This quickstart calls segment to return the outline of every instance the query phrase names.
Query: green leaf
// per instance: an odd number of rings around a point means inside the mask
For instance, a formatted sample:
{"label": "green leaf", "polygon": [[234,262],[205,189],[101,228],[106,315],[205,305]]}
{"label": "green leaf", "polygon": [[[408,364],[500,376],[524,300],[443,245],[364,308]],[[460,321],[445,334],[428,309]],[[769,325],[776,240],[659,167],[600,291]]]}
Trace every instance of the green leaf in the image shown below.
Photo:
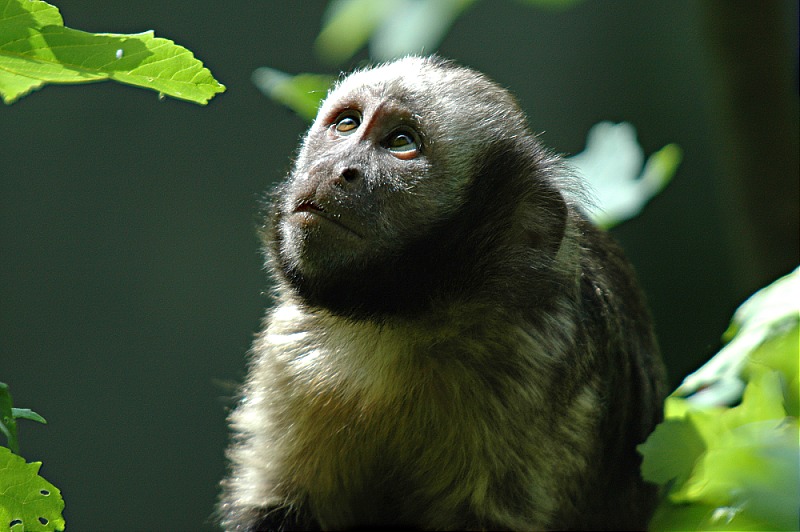
{"label": "green leaf", "polygon": [[[315,43],[315,49],[319,57],[333,64],[338,64],[352,57],[369,42],[370,57],[383,61],[411,54],[428,54],[434,52],[455,20],[477,0],[398,0],[386,1],[364,0],[331,0],[328,5],[322,29]],[[525,3],[552,9],[568,8],[582,0],[526,0]]]}
{"label": "green leaf", "polygon": [[791,530],[798,523],[797,498],[800,488],[800,465],[797,444],[798,432],[796,423],[771,420],[745,424],[720,434],[719,442],[704,455],[698,463],[694,473],[684,488],[673,493],[670,498],[678,503],[695,501],[721,508],[734,508],[755,520],[770,524],[771,529]]}
{"label": "green leaf", "polygon": [[800,416],[800,395],[799,391],[800,383],[800,326],[795,319],[793,324],[789,324],[784,333],[772,335],[751,353],[742,374],[745,379],[750,379],[753,375],[766,368],[773,368],[779,371],[782,377],[784,396],[784,404],[788,415],[795,417]]}
{"label": "green leaf", "polygon": [[751,368],[755,365],[761,365],[782,371],[786,382],[787,407],[790,412],[797,413],[797,399],[798,359],[800,355],[800,344],[795,340],[800,321],[800,267],[752,295],[736,311],[729,327],[722,337],[729,342],[713,358],[692,374],[686,377],[674,394],[686,396],[696,405],[733,404],[738,401]]}
{"label": "green leaf", "polygon": [[684,420],[667,420],[658,426],[645,442],[636,448],[643,456],[642,469],[642,475],[645,480],[658,484],[666,484],[672,481],[678,486],[682,486],[689,478],[696,462],[706,449],[706,445],[691,422]]}
{"label": "green leaf", "polygon": [[299,74],[293,76],[268,67],[263,67],[256,70],[253,74],[253,82],[264,94],[275,101],[288,107],[307,120],[313,120],[321,102],[334,80],[333,76],[314,74]]}
{"label": "green leaf", "polygon": [[649,524],[648,529],[655,532],[683,532],[695,530],[700,531],[747,531],[762,532],[770,529],[765,522],[755,520],[746,514],[742,514],[737,508],[717,507],[712,505],[694,504],[672,504],[667,502],[658,507],[653,518]]}
{"label": "green leaf", "polygon": [[152,31],[135,34],[88,33],[64,27],[62,19],[56,7],[39,0],[0,0],[0,94],[7,105],[47,83],[80,83],[110,80],[155,90],[162,94],[205,105],[214,95],[225,90],[191,52],[167,39],[156,38]]}
{"label": "green leaf", "polygon": [[15,532],[24,530],[25,532],[64,530],[65,524],[62,514],[64,502],[59,490],[38,474],[41,462],[26,463],[24,459],[14,454],[8,449],[0,446],[0,522]]}
{"label": "green leaf", "polygon": [[680,147],[676,144],[672,143],[665,146],[648,157],[641,175],[640,179],[649,194],[653,196],[662,191],[674,176],[683,158],[683,153]]}
{"label": "green leaf", "polygon": [[13,403],[9,388],[7,384],[0,382],[0,432],[2,432],[8,443],[8,447],[15,453],[19,453],[19,447],[16,422],[12,406]]}
{"label": "green leaf", "polygon": [[[729,343],[701,369],[688,377],[665,404],[665,420],[639,449],[644,456],[642,470],[643,477],[666,487],[667,494],[650,524],[650,530],[796,530],[800,519],[800,432],[797,415],[797,390],[800,331],[798,302],[800,298],[800,268],[752,295],[736,312],[726,335]],[[740,400],[737,406],[725,407]]]}
{"label": "green leaf", "polygon": [[800,321],[800,267],[758,291],[747,299],[735,312],[730,325],[723,335],[724,341],[731,341],[733,337],[749,330],[758,330],[766,326],[766,330],[760,331],[762,335],[769,335],[772,329],[781,329],[782,325],[787,318],[795,322]]}
{"label": "green leaf", "polygon": [[567,159],[584,178],[594,196],[594,204],[587,207],[587,214],[597,226],[607,228],[638,215],[646,203],[663,189],[672,179],[682,158],[682,152],[676,144],[670,144],[652,154],[644,164],[644,152],[637,140],[635,128],[629,123],[600,122],[592,127],[587,135],[586,147],[583,152]]}
{"label": "green leaf", "polygon": [[325,60],[334,64],[348,59],[364,46],[380,22],[388,15],[396,16],[396,6],[394,2],[367,0],[332,0],[329,4],[324,16],[325,21],[314,45],[318,55]]}
{"label": "green leaf", "polygon": [[47,424],[47,421],[42,416],[35,412],[30,409],[12,408],[12,414],[14,418],[19,419],[25,419],[38,422],[43,424]]}
{"label": "green leaf", "polygon": [[684,399],[669,398],[667,404],[667,420],[658,426],[645,443],[638,448],[643,455],[642,474],[645,479],[669,488],[668,494],[651,523],[651,530],[792,530],[798,521],[797,495],[800,491],[800,454],[797,418],[787,417],[783,407],[782,376],[779,371],[762,368],[754,373],[746,388],[740,405],[732,408],[697,406]]}
{"label": "green leaf", "polygon": [[[432,53],[436,50],[451,26],[466,8],[473,4],[475,0],[405,0],[401,2],[391,2],[395,8],[390,11],[388,16],[384,16],[371,37],[369,47],[371,57],[383,61],[397,58],[412,54]],[[402,16],[396,16],[398,9],[402,12]]]}
{"label": "green leaf", "polygon": [[334,64],[340,63],[350,58],[369,42],[371,57],[378,60],[387,60],[415,53],[434,53],[455,19],[476,0],[402,0],[384,1],[364,0],[332,0],[325,14],[325,21],[315,44],[315,50],[322,59]]}
{"label": "green leaf", "polygon": [[28,409],[12,408],[13,402],[8,385],[4,383],[0,382],[0,430],[7,439],[8,446],[14,453],[19,454],[19,449],[18,432],[16,419],[26,419],[46,424],[46,420],[41,416],[32,410]]}

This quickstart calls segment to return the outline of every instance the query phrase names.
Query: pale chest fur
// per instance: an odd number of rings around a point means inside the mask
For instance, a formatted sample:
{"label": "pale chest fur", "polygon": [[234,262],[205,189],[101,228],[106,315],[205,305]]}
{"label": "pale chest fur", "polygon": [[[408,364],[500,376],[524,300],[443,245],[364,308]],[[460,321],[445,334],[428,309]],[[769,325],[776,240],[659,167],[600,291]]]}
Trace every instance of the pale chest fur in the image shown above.
{"label": "pale chest fur", "polygon": [[[389,326],[344,320],[324,313],[308,315],[295,305],[285,303],[274,311],[269,325],[255,345],[257,369],[250,389],[263,391],[262,405],[272,422],[262,437],[269,462],[288,475],[273,480],[276,491],[289,499],[305,497],[321,520],[333,525],[347,525],[350,519],[364,519],[350,514],[350,508],[374,508],[377,515],[427,512],[444,527],[455,524],[448,512],[462,504],[479,507],[490,506],[499,486],[524,485],[526,501],[537,500],[543,523],[548,512],[547,491],[554,488],[541,480],[561,476],[541,474],[557,466],[565,472],[582,469],[584,464],[572,463],[561,451],[565,442],[554,430],[549,384],[552,370],[569,350],[570,331],[565,331],[563,344],[549,337],[550,350],[544,353],[534,331],[507,325],[516,321],[482,312],[448,312],[423,324]],[[575,420],[590,419],[596,403],[589,387],[570,411],[582,410]],[[581,429],[573,437],[567,436],[570,445],[580,445]]]}

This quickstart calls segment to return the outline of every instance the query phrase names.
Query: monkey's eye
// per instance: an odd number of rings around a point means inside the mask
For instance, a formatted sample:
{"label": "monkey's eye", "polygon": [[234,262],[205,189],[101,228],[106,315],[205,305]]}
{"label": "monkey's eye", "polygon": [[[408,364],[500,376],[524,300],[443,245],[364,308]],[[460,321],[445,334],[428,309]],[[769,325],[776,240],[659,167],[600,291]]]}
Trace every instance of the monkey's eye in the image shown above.
{"label": "monkey's eye", "polygon": [[353,133],[359,126],[361,122],[359,115],[354,112],[350,111],[340,115],[333,124],[335,131],[340,135],[348,135]]}
{"label": "monkey's eye", "polygon": [[386,146],[390,152],[397,157],[404,160],[411,159],[419,155],[419,142],[414,131],[407,128],[401,128],[390,134],[386,142]]}

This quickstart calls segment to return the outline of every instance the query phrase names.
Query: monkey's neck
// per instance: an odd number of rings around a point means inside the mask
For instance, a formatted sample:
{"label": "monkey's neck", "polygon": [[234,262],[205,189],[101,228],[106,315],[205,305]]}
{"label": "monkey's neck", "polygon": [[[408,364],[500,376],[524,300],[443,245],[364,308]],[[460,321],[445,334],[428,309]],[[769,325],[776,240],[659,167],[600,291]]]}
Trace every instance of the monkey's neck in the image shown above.
{"label": "monkey's neck", "polygon": [[[309,310],[289,299],[274,310],[269,326],[261,338],[264,348],[272,351],[281,371],[286,371],[302,382],[322,383],[341,392],[369,395],[363,400],[380,402],[407,395],[408,391],[421,385],[420,376],[432,377],[444,368],[458,368],[469,374],[455,383],[485,378],[487,369],[496,373],[505,360],[542,365],[536,371],[544,378],[549,360],[558,360],[558,353],[543,353],[539,356],[517,357],[514,353],[522,349],[535,354],[546,342],[537,337],[540,324],[537,320],[547,320],[559,324],[559,345],[566,351],[574,340],[575,332],[570,324],[575,323],[570,305],[554,303],[537,318],[508,315],[507,311],[481,304],[441,306],[414,319],[400,318],[382,322],[344,318],[324,310]],[[510,373],[527,372],[528,368],[507,368]]]}

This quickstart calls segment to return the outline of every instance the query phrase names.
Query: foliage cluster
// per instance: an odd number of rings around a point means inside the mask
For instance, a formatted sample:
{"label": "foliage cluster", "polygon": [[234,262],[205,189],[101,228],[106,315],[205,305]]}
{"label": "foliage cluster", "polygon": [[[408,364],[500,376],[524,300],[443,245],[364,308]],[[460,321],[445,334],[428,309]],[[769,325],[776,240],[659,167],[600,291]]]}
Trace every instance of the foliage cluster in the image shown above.
{"label": "foliage cluster", "polygon": [[663,486],[664,499],[651,524],[652,530],[796,530],[800,523],[800,434],[798,430],[798,391],[800,347],[800,273],[798,269],[753,295],[737,311],[724,337],[729,340],[725,347],[703,367],[685,379],[683,383],[665,402],[665,420],[639,449],[644,457],[642,472],[645,479]]}
{"label": "foliage cluster", "polygon": [[64,530],[65,522],[62,516],[64,502],[59,489],[37,474],[42,462],[27,463],[22,457],[18,456],[19,450],[17,419],[26,419],[46,424],[46,420],[30,409],[14,408],[9,388],[5,383],[0,382],[0,431],[6,438],[8,447],[0,447],[0,529],[6,526],[11,532]]}

